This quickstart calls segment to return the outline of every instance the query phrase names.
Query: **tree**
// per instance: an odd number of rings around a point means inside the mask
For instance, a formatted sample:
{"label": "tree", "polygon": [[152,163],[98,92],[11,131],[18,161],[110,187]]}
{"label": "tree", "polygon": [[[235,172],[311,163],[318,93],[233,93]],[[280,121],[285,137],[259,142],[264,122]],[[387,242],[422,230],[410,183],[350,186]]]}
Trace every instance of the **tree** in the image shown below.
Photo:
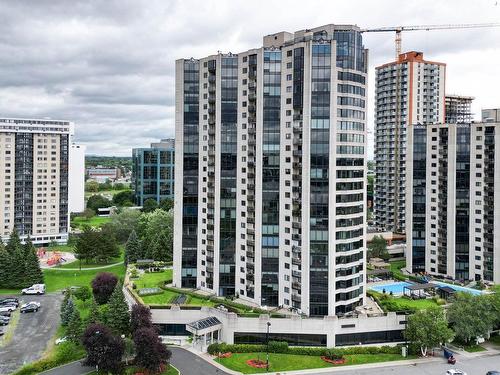
{"label": "tree", "polygon": [[106,262],[111,258],[119,256],[120,250],[114,233],[108,228],[104,227],[100,230],[95,229],[88,226],[85,226],[82,233],[77,240],[75,248],[75,255],[77,259],[86,261],[87,263],[92,260],[99,262]]}
{"label": "tree", "polygon": [[90,192],[98,192],[99,188],[99,183],[95,181],[87,181],[85,184],[85,191]]}
{"label": "tree", "polygon": [[426,356],[428,348],[432,348],[438,345],[443,344],[453,339],[453,332],[449,327],[443,309],[439,307],[433,307],[425,310],[421,310],[408,317],[407,327],[405,331],[405,335],[407,339],[419,347],[423,356]]}
{"label": "tree", "polygon": [[96,261],[101,262],[108,262],[112,258],[120,256],[120,248],[114,233],[110,228],[105,226],[101,230],[97,232],[97,240],[96,257]]}
{"label": "tree", "polygon": [[92,295],[90,288],[87,286],[82,286],[75,290],[75,292],[73,293],[75,297],[76,298],[84,302],[84,303],[93,296]]}
{"label": "tree", "polygon": [[75,249],[75,257],[81,261],[83,260],[88,262],[95,257],[98,239],[97,231],[92,228],[88,226],[84,226],[83,230],[81,234],[78,238],[76,242]]}
{"label": "tree", "polygon": [[32,242],[30,237],[28,236],[23,247],[23,254],[25,265],[24,282],[25,286],[30,286],[34,284],[41,284],[44,280],[44,276],[40,266],[39,260]]}
{"label": "tree", "polygon": [[126,190],[118,193],[113,196],[113,203],[117,206],[125,206],[129,204],[133,204],[135,200],[135,196],[133,191],[131,190]]}
{"label": "tree", "polygon": [[9,254],[5,248],[2,241],[0,241],[0,288],[6,288],[9,286],[11,274],[10,276],[10,259]]}
{"label": "tree", "polygon": [[153,328],[150,309],[146,306],[141,304],[135,304],[132,306],[131,317],[131,321],[130,325],[131,327],[131,331],[134,332],[142,328]]}
{"label": "tree", "polygon": [[96,213],[93,209],[89,208],[86,208],[81,215],[83,217],[87,220],[88,220],[95,216],[96,214]]}
{"label": "tree", "polygon": [[70,318],[68,324],[67,323],[66,335],[70,341],[76,344],[78,344],[80,341],[83,331],[82,321],[80,315],[79,311],[75,308]]}
{"label": "tree", "polygon": [[469,293],[458,293],[455,297],[454,303],[448,309],[447,314],[448,320],[455,333],[457,338],[463,342],[468,343],[472,340],[480,336],[487,336],[489,332],[493,329],[495,321],[497,318],[495,311],[491,303],[491,299],[486,296],[475,296]]}
{"label": "tree", "polygon": [[101,305],[107,303],[113,292],[115,287],[118,282],[118,278],[114,274],[106,272],[96,274],[96,277],[92,280],[91,284],[94,297],[96,302]]}
{"label": "tree", "polygon": [[148,199],[144,201],[143,206],[143,212],[148,213],[155,211],[158,207],[158,204],[156,200],[152,198],[148,198]]}
{"label": "tree", "polygon": [[124,208],[118,213],[111,215],[110,222],[106,223],[104,227],[108,227],[114,233],[116,237],[119,242],[125,242],[133,230],[137,230],[138,225],[141,214],[139,210],[128,209]]}
{"label": "tree", "polygon": [[98,323],[96,324],[91,324],[87,327],[82,336],[82,342],[87,354],[85,364],[89,366],[97,366],[102,373],[110,372],[114,374],[120,373],[123,369],[121,361],[124,351],[125,345],[122,339],[113,335],[108,327]]}
{"label": "tree", "polygon": [[87,325],[89,325],[95,323],[102,322],[102,318],[101,313],[97,304],[94,298],[92,298],[91,303],[89,310],[89,314],[86,320]]}
{"label": "tree", "polygon": [[114,333],[119,334],[127,334],[130,330],[130,315],[128,305],[126,301],[122,290],[122,286],[119,281],[116,285],[108,303],[108,309],[105,320],[108,324],[108,326]]}
{"label": "tree", "polygon": [[9,240],[6,246],[6,249],[9,255],[9,264],[7,268],[9,275],[9,280],[7,280],[7,288],[13,288],[24,287],[24,279],[25,265],[22,246],[20,238],[17,230],[13,229],[10,236]]}
{"label": "tree", "polygon": [[160,371],[161,365],[168,363],[171,356],[171,352],[167,348],[161,341],[155,329],[153,328],[140,328],[134,332],[133,337],[136,354],[135,361],[138,366],[154,373]]}
{"label": "tree", "polygon": [[140,258],[141,252],[141,244],[136,234],[135,230],[133,230],[130,234],[130,235],[125,245],[125,253],[124,260],[125,264],[134,263]]}
{"label": "tree", "polygon": [[159,208],[165,211],[169,211],[173,209],[174,207],[174,201],[173,199],[165,198],[160,201]]}
{"label": "tree", "polygon": [[158,209],[153,212],[144,214],[139,218],[138,232],[139,236],[142,241],[142,251],[146,257],[153,257],[156,253],[159,258],[158,260],[171,260],[173,251],[173,227],[174,219],[172,210],[168,212]]}
{"label": "tree", "polygon": [[87,208],[89,208],[96,212],[98,212],[99,207],[100,208],[106,208],[112,206],[112,202],[101,195],[100,194],[97,194],[90,196],[87,202]]}
{"label": "tree", "polygon": [[73,299],[70,296],[61,311],[61,324],[64,326],[68,325],[69,322],[75,310]]}
{"label": "tree", "polygon": [[368,257],[371,258],[376,258],[374,257],[385,259],[383,260],[387,260],[391,257],[390,256],[387,250],[387,241],[381,236],[377,236],[375,235],[372,240],[370,244],[368,246]]}

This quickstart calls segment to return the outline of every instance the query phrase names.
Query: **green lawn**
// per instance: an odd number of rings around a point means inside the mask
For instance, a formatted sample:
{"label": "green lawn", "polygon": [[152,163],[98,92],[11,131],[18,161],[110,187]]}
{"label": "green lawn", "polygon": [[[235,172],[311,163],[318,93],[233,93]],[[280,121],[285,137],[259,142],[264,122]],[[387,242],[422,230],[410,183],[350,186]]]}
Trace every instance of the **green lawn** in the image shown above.
{"label": "green lawn", "polygon": [[100,272],[110,272],[115,274],[119,277],[124,277],[125,273],[125,267],[122,263],[115,266],[101,270],[86,270],[82,269],[81,271],[66,271],[55,269],[48,269],[44,270],[45,281],[47,292],[51,292],[64,289],[70,286],[82,286],[89,285],[92,279]]}
{"label": "green lawn", "polygon": [[95,216],[89,219],[83,218],[85,217],[81,217],[77,216],[79,217],[74,217],[71,224],[75,227],[82,229],[83,229],[84,226],[99,227],[100,227],[110,221],[112,219],[109,217],[105,217]]}
{"label": "green lawn", "polygon": [[500,335],[494,335],[496,336],[491,336],[489,340],[488,341],[493,344],[499,346],[500,346]]}
{"label": "green lawn", "polygon": [[73,253],[74,251],[74,246],[72,245],[58,245],[56,246],[44,246],[45,250],[50,251],[68,252]]}
{"label": "green lawn", "polygon": [[480,345],[470,345],[468,346],[464,346],[464,350],[471,353],[486,351],[488,349],[486,349]]}
{"label": "green lawn", "polygon": [[162,272],[146,273],[142,274],[140,278],[136,279],[131,279],[137,286],[138,289],[155,287],[159,286],[159,284],[172,279],[173,269],[169,269]]}
{"label": "green lawn", "polygon": [[404,260],[400,260],[402,261],[396,261],[390,262],[390,269],[392,272],[395,278],[403,280],[407,277],[401,272],[401,268],[405,267],[406,265],[406,261]]}
{"label": "green lawn", "polygon": [[113,196],[121,192],[131,190],[131,188],[124,188],[126,189],[114,190],[104,190],[96,192],[90,192],[86,191],[85,194],[85,199],[87,200],[90,196],[95,195],[109,195]]}
{"label": "green lawn", "polygon": [[373,296],[376,300],[380,307],[385,311],[393,312],[400,311],[414,311],[426,309],[430,307],[439,306],[434,299],[423,299],[413,300],[408,298],[402,297],[394,297],[387,294],[384,295],[375,291],[369,290],[369,295]]}
{"label": "green lawn", "polygon": [[[120,255],[119,257],[111,258],[108,262],[102,263],[91,262],[87,263],[82,261],[81,266],[82,269],[87,268],[92,268],[110,265],[125,261],[124,260],[124,247],[123,245],[119,245],[120,249]],[[77,260],[76,261],[57,266],[52,269],[65,269],[80,268],[80,262],[81,261]]]}
{"label": "green lawn", "polygon": [[[285,354],[269,353],[270,372],[287,371],[321,368],[336,367],[340,366],[362,364],[400,360],[405,359],[400,354],[369,354],[347,355],[345,357],[347,361],[344,365],[333,365],[324,361],[318,356],[310,356]],[[255,359],[266,360],[266,353],[234,353],[231,357],[227,358],[216,359],[216,361],[228,368],[245,374],[260,373],[265,373],[267,369],[256,369],[246,364],[246,360]]]}

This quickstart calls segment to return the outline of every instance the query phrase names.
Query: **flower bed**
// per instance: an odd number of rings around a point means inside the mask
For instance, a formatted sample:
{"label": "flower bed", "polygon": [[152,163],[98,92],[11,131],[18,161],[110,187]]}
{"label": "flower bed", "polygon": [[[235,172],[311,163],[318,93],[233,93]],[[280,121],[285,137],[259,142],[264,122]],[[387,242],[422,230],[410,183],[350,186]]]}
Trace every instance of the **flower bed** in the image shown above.
{"label": "flower bed", "polygon": [[329,358],[325,356],[321,356],[321,359],[326,362],[336,365],[346,364],[346,360],[345,358],[329,359]]}
{"label": "flower bed", "polygon": [[216,357],[221,358],[227,358],[231,357],[232,353],[231,352],[227,352],[225,353],[221,353]]}
{"label": "flower bed", "polygon": [[261,368],[266,368],[267,364],[267,362],[262,360],[254,359],[250,359],[252,360],[247,360],[246,363],[250,366],[254,368],[263,369]]}

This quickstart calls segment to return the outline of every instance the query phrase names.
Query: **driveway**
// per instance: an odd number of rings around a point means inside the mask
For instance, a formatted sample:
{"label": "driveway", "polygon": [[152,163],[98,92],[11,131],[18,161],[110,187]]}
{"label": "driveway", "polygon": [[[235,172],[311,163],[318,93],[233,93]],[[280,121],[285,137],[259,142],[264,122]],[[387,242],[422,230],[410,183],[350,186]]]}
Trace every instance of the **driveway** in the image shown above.
{"label": "driveway", "polygon": [[171,350],[172,354],[171,361],[172,365],[176,367],[180,371],[181,375],[229,375],[225,372],[212,365],[203,359],[188,351],[184,349],[178,347],[168,346],[169,350]]}
{"label": "driveway", "polygon": [[[21,302],[36,301],[41,302],[41,309],[37,312],[33,313],[21,314],[19,321],[11,341],[5,346],[0,348],[0,374],[9,374],[23,365],[35,361],[40,358],[47,346],[48,341],[55,333],[60,323],[60,304],[63,298],[63,294],[59,292],[38,296],[24,296],[18,297]],[[8,325],[3,328],[7,329]]]}

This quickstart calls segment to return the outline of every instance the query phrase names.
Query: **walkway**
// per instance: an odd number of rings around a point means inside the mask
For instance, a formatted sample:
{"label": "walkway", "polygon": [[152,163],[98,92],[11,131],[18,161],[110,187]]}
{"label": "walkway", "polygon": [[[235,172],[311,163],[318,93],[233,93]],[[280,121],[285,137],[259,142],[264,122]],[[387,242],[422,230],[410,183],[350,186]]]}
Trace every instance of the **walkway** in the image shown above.
{"label": "walkway", "polygon": [[120,261],[122,262],[119,262],[107,265],[96,267],[84,268],[83,266],[80,270],[80,268],[59,268],[55,267],[51,268],[47,268],[47,269],[59,271],[87,271],[105,269],[114,267],[118,265],[122,265],[124,261]]}

